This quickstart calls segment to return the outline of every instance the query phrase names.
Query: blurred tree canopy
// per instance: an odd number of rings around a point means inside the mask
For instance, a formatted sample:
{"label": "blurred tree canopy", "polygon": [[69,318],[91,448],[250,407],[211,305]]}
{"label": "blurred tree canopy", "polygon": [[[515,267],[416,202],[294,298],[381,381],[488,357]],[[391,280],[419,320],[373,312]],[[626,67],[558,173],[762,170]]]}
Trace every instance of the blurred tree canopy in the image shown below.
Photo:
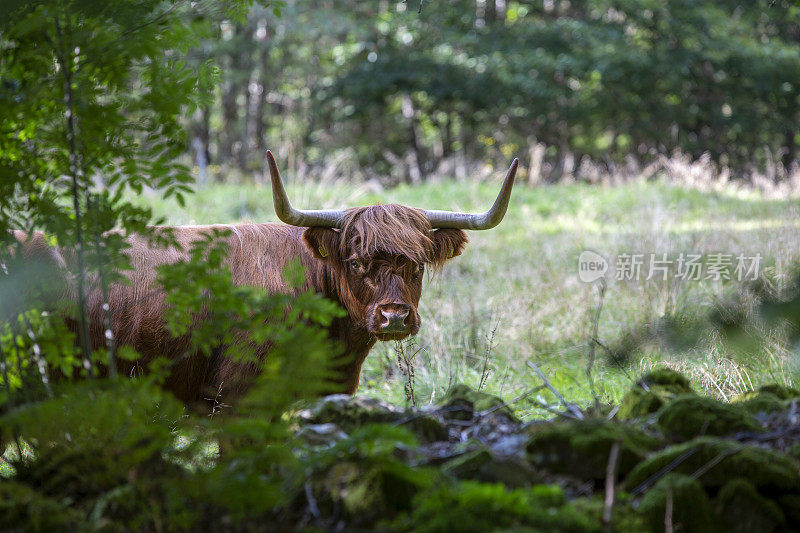
{"label": "blurred tree canopy", "polygon": [[438,166],[443,159],[504,162],[540,142],[548,147],[548,156],[570,153],[576,160],[585,155],[610,165],[630,154],[642,162],[677,149],[695,157],[707,152],[715,160],[739,170],[748,164],[765,164],[776,159],[787,168],[797,158],[800,111],[800,9],[794,1],[760,2],[667,0],[546,0],[542,1],[454,0],[425,3],[420,14],[416,5],[386,0],[354,3],[297,1],[286,4],[279,19],[262,6],[253,7],[243,22],[222,22],[218,36],[205,42],[195,56],[198,64],[215,57],[223,69],[215,101],[195,112],[190,127],[212,163],[231,163],[246,171],[261,169],[265,145],[277,148],[291,170],[299,173],[329,157],[343,158],[384,175],[403,166],[400,178],[415,181],[430,173],[455,168]]}

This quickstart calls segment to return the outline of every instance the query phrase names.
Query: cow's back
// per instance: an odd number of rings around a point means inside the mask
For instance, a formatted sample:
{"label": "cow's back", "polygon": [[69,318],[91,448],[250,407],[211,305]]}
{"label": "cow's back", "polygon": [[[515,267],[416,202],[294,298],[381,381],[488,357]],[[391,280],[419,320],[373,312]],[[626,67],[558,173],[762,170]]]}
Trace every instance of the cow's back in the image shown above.
{"label": "cow's back", "polygon": [[[305,267],[313,270],[316,264],[301,242],[302,228],[273,224],[210,225],[169,227],[180,247],[160,248],[151,246],[145,237],[135,236],[126,239],[130,246],[126,252],[132,268],[124,273],[129,283],[111,284],[108,293],[108,314],[103,310],[104,296],[95,276],[87,278],[87,306],[90,325],[90,336],[93,349],[106,345],[106,319],[110,320],[115,344],[132,346],[142,357],[135,361],[118,361],[118,369],[125,374],[138,374],[155,358],[164,357],[171,361],[171,372],[165,383],[166,387],[189,404],[213,395],[219,386],[220,369],[223,361],[219,353],[208,356],[192,353],[188,336],[174,338],[167,332],[164,317],[166,306],[165,293],[157,282],[158,266],[189,259],[192,244],[215,230],[228,230],[228,261],[235,284],[262,288],[271,293],[287,291],[281,274],[292,259],[299,258]],[[26,261],[46,264],[49,273],[60,278],[58,297],[62,299],[74,298],[77,294],[70,272],[77,271],[75,254],[67,250],[59,250],[49,245],[44,234],[34,233],[29,240],[24,232],[15,232],[17,239],[24,244],[22,254]],[[305,278],[313,280],[314,274],[309,273]],[[314,283],[308,282],[303,289],[311,287]],[[72,321],[67,321],[73,329],[77,329]]]}

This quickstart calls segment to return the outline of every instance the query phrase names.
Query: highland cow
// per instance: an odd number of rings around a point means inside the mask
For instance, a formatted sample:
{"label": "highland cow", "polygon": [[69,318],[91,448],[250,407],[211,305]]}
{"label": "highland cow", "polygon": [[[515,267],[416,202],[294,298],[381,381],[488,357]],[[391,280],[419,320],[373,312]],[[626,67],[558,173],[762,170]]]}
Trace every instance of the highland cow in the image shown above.
{"label": "highland cow", "polygon": [[[132,346],[143,358],[138,362],[119,362],[121,372],[134,370],[128,365],[140,365],[161,355],[176,360],[164,386],[187,403],[199,402],[211,391],[222,390],[234,398],[247,384],[247,369],[223,356],[185,355],[190,346],[188,337],[173,338],[164,326],[165,295],[156,282],[157,266],[189,258],[187,250],[193,242],[215,229],[228,229],[228,261],[235,284],[255,286],[273,294],[287,290],[281,274],[290,261],[297,258],[305,269],[305,284],[297,290],[313,290],[338,303],[348,313],[330,324],[329,336],[342,344],[346,363],[337,368],[344,390],[352,395],[357,389],[362,364],[376,341],[400,340],[417,333],[421,323],[417,308],[421,294],[424,268],[438,269],[447,261],[461,253],[468,240],[464,230],[482,230],[497,226],[506,212],[518,164],[514,159],[493,207],[482,215],[425,210],[392,204],[325,211],[300,211],[290,205],[273,155],[267,151],[276,214],[285,224],[242,224],[218,226],[170,227],[180,247],[162,248],[150,246],[144,238],[135,236],[128,239],[132,270],[124,272],[131,283],[111,285],[108,296],[113,335],[118,344]],[[16,238],[24,243],[22,257],[43,259],[62,275],[74,261],[74,251],[56,249],[48,245],[43,234],[16,232]],[[93,348],[105,345],[103,295],[95,283],[86,292],[90,339]],[[74,282],[61,283],[61,298],[75,298]]]}

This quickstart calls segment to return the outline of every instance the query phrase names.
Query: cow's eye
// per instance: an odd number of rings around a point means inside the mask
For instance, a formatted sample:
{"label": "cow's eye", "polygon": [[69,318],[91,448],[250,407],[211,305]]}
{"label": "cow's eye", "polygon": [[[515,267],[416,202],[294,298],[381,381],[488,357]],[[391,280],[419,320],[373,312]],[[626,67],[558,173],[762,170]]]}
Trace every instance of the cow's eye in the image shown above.
{"label": "cow's eye", "polygon": [[361,268],[361,262],[358,260],[351,260],[349,263],[351,268],[354,270],[360,270]]}

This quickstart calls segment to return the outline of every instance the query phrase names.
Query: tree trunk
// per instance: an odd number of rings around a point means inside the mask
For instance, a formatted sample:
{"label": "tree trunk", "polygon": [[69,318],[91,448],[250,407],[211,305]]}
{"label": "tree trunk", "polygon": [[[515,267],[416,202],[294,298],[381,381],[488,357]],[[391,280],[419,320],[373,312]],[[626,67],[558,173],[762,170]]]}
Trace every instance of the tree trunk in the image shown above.
{"label": "tree trunk", "polygon": [[408,133],[409,143],[412,148],[411,155],[408,159],[410,181],[414,184],[419,184],[422,180],[422,172],[423,160],[422,151],[419,140],[419,135],[416,117],[416,111],[414,107],[413,101],[409,95],[405,94],[402,98],[402,110],[403,116],[408,120]]}
{"label": "tree trunk", "polygon": [[260,78],[259,83],[261,90],[256,108],[255,117],[255,127],[256,147],[260,154],[266,149],[266,143],[265,133],[267,118],[265,115],[266,103],[266,98],[268,90],[267,84],[267,80],[269,69],[269,49],[263,49],[261,55],[261,61]]}
{"label": "tree trunk", "polygon": [[793,129],[787,129],[785,132],[785,151],[784,149],[782,160],[784,168],[788,171],[792,163],[797,160],[797,144],[795,141],[796,131]]}

